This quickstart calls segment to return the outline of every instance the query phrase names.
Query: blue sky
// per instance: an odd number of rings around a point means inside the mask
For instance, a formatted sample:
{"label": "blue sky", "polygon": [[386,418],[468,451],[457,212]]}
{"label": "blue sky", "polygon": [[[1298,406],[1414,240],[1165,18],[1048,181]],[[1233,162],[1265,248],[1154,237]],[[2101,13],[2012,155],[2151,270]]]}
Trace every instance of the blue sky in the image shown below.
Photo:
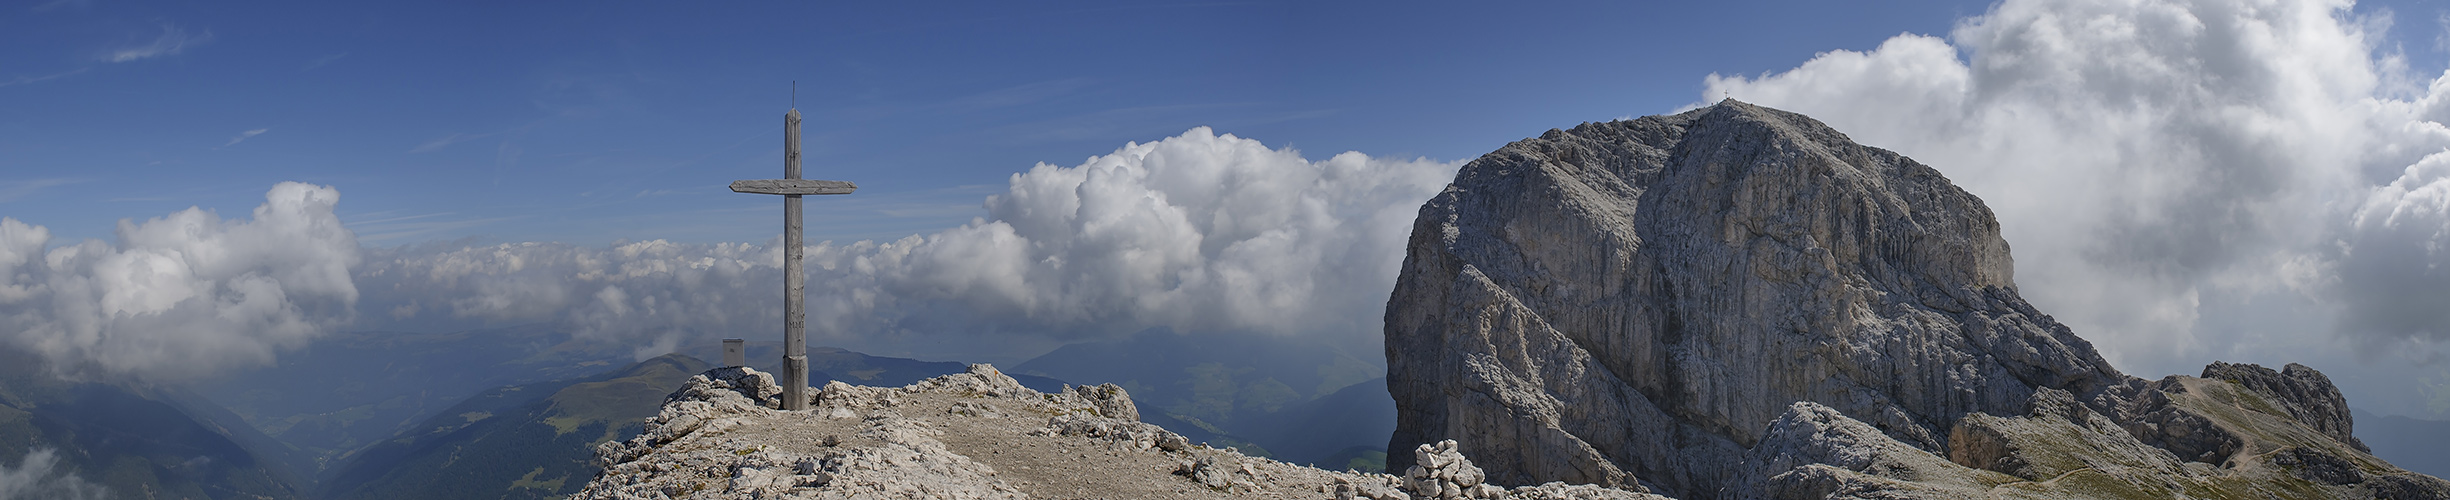
{"label": "blue sky", "polygon": [[1192,332],[1316,335],[1371,352],[1411,212],[1467,159],[1554,127],[1673,111],[1723,95],[1812,115],[1864,143],[1912,155],[1987,200],[2015,249],[2020,291],[2137,376],[2190,372],[2213,360],[2317,365],[2378,411],[2450,419],[2450,315],[2432,298],[2449,289],[2450,183],[2449,6],[2424,1],[2192,0],[1377,3],[1324,2],[716,3],[681,6],[591,3],[208,3],[39,0],[0,5],[0,280],[0,338],[60,359],[107,357],[134,369],[170,365],[193,373],[261,363],[337,329],[449,329],[549,321],[653,354],[678,343],[776,330],[777,199],[728,193],[730,180],[779,177],[782,115],[796,80],[810,177],[856,181],[862,191],[809,203],[811,252],[811,317],[816,341],[889,356],[1013,362],[1062,344],[1160,327]]}
{"label": "blue sky", "polygon": [[275,181],[304,181],[341,189],[340,215],[369,246],[477,236],[487,241],[556,241],[592,245],[618,240],[763,241],[774,233],[773,200],[729,193],[720,187],[734,179],[779,176],[780,115],[797,80],[811,175],[860,182],[861,193],[812,205],[812,239],[886,239],[951,227],[980,214],[979,200],[1037,161],[1064,165],[1202,125],[1318,156],[1354,149],[1374,155],[1466,159],[1555,126],[1670,111],[1695,100],[1704,74],[1754,74],[1793,66],[1822,50],[1867,49],[1900,32],[1943,33],[1959,18],[1982,12],[1982,2],[1581,2],[1536,4],[1291,2],[773,3],[673,5],[508,2],[343,4],[287,2],[239,5],[91,0],[14,4],[0,26],[0,213],[52,229],[61,239],[107,238],[116,219],[155,217],[190,205],[240,215]]}

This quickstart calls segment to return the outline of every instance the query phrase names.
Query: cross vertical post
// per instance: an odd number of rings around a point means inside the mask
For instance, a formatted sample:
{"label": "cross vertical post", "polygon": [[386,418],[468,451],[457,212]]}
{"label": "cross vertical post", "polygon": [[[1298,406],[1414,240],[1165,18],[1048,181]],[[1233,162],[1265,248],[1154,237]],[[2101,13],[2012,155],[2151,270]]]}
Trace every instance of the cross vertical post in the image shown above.
{"label": "cross vertical post", "polygon": [[786,142],[784,179],[734,181],[730,187],[734,192],[783,195],[785,199],[784,247],[784,295],[785,301],[783,386],[783,410],[806,410],[808,403],[808,374],[805,339],[805,331],[802,218],[802,195],[851,194],[856,188],[855,184],[845,181],[806,180],[801,178],[799,137],[801,117],[795,108],[785,115]]}
{"label": "cross vertical post", "polygon": [[[785,199],[785,219],[784,238],[785,254],[784,271],[785,305],[784,345],[785,410],[805,410],[808,384],[805,343],[805,328],[802,224],[803,202],[801,194],[786,194]],[[801,118],[794,107],[786,113],[785,180],[801,180],[799,137]]]}

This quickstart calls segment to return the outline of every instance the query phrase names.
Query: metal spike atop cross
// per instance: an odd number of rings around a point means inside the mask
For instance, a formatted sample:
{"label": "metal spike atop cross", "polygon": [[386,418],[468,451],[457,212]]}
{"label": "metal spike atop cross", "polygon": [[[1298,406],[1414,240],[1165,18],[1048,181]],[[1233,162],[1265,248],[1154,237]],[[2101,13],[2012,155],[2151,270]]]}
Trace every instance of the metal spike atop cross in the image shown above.
{"label": "metal spike atop cross", "polygon": [[800,164],[800,115],[794,108],[786,113],[786,130],[785,175],[783,179],[739,180],[730,184],[730,190],[739,193],[785,195],[784,249],[785,319],[784,327],[783,406],[785,410],[805,410],[808,404],[808,372],[805,341],[804,284],[802,258],[802,196],[850,194],[857,188],[852,182],[802,179]]}

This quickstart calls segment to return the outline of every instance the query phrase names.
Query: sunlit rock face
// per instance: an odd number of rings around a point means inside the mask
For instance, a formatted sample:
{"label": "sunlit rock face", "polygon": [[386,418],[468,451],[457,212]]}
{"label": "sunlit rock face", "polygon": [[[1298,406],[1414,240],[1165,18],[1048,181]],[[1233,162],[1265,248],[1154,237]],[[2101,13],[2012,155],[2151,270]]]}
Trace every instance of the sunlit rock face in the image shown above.
{"label": "sunlit rock face", "polygon": [[[1935,170],[1892,152],[1860,145],[1807,116],[1731,101],[1675,115],[1587,124],[1507,145],[1464,166],[1455,182],[1421,208],[1385,320],[1390,385],[1400,416],[1389,450],[1454,438],[1497,484],[1647,482],[1696,498],[1733,490],[1746,454],[1796,402],[1815,402],[1913,448],[1945,456],[1951,426],[1966,414],[2023,415],[2037,388],[2058,389],[2092,405],[2113,407],[2134,382],[2108,365],[2090,344],[2018,297],[2011,258],[1991,210]],[[1412,458],[1392,453],[1398,471]]]}

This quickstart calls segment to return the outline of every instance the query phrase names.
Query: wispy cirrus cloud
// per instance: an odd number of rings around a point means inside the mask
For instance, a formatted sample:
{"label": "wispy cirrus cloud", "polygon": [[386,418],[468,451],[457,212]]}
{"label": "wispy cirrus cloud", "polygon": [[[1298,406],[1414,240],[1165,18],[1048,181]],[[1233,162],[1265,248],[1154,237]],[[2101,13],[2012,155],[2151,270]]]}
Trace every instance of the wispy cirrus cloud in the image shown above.
{"label": "wispy cirrus cloud", "polygon": [[460,142],[487,137],[492,134],[474,134],[452,133],[453,134],[426,142],[409,150],[408,153],[425,153],[439,150]]}
{"label": "wispy cirrus cloud", "polygon": [[91,0],[54,0],[34,6],[30,11],[37,12],[44,12],[62,9],[63,8],[85,8],[91,5]]}
{"label": "wispy cirrus cloud", "polygon": [[6,87],[10,86],[35,83],[70,76],[82,73],[90,68],[79,68],[73,70],[41,76],[18,76],[5,80],[0,80],[0,87]]}
{"label": "wispy cirrus cloud", "polygon": [[149,43],[110,51],[102,59],[108,62],[118,63],[179,54],[189,48],[209,42],[213,39],[213,34],[209,31],[192,34],[176,26],[164,23],[162,34]]}
{"label": "wispy cirrus cloud", "polygon": [[328,55],[320,57],[309,62],[302,67],[300,71],[312,70],[335,62],[350,54],[343,52]]}
{"label": "wispy cirrus cloud", "polygon": [[60,178],[49,178],[13,181],[0,181],[0,202],[9,202],[47,188],[80,182],[76,179]]}
{"label": "wispy cirrus cloud", "polygon": [[452,218],[458,213],[452,212],[424,214],[352,221],[343,224],[348,228],[357,233],[359,241],[369,243],[399,242],[414,238],[521,218],[521,216],[478,218]]}
{"label": "wispy cirrus cloud", "polygon": [[259,128],[245,131],[234,137],[222,147],[226,147],[233,146],[255,136],[268,132],[269,128]]}
{"label": "wispy cirrus cloud", "polygon": [[1031,83],[981,92],[949,101],[932,107],[936,109],[955,112],[971,112],[1041,103],[1076,93],[1094,83],[1090,78],[1071,78]]}

